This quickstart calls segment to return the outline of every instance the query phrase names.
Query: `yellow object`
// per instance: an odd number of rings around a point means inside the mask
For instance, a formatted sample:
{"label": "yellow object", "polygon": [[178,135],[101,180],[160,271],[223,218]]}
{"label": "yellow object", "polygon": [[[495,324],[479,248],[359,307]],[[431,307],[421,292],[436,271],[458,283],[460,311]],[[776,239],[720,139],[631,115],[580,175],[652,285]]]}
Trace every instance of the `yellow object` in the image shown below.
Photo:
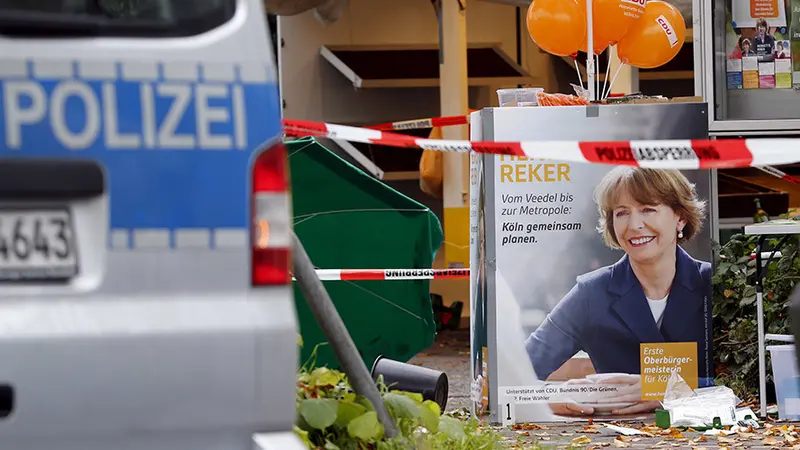
{"label": "yellow object", "polygon": [[[443,152],[432,150],[424,150],[420,162],[420,187],[423,192],[436,198],[443,198]],[[442,132],[441,127],[434,127],[429,136],[430,139],[442,139]]]}
{"label": "yellow object", "polygon": [[468,267],[470,259],[469,248],[470,237],[469,234],[469,206],[457,207],[444,208],[444,234],[445,238],[444,249],[445,263],[446,267]]}
{"label": "yellow object", "polygon": [[680,375],[693,390],[698,388],[698,354],[696,342],[673,342],[671,343],[640,343],[640,355],[642,400],[649,401],[659,401],[663,400],[668,380],[673,369],[677,367]]}

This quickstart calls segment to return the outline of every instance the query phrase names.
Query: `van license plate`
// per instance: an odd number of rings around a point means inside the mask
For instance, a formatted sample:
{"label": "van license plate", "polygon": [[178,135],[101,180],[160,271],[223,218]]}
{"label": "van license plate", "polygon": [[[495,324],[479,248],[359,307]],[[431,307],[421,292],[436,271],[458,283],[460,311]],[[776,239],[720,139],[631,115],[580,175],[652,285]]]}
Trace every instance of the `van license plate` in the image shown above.
{"label": "van license plate", "polygon": [[0,210],[0,280],[36,280],[65,279],[76,275],[78,269],[74,231],[69,211],[57,209],[55,210],[24,210],[18,211]]}

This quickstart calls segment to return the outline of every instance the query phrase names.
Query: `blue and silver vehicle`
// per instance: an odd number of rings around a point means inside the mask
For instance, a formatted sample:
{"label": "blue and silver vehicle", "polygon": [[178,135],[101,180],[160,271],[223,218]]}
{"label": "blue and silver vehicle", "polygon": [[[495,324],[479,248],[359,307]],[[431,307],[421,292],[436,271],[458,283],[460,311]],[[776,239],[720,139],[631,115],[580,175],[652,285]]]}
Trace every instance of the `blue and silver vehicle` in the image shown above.
{"label": "blue and silver vehicle", "polygon": [[282,144],[276,66],[261,0],[0,0],[0,377],[0,448],[19,450],[249,450],[255,448],[304,448],[294,436],[297,326],[290,283],[290,203],[285,150]]}

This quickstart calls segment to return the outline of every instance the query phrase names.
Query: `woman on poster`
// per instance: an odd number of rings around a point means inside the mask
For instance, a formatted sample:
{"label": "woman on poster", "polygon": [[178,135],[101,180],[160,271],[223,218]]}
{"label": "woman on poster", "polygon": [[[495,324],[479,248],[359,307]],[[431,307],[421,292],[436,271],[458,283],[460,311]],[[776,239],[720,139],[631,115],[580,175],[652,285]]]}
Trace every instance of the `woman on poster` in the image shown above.
{"label": "woman on poster", "polygon": [[[546,380],[580,350],[588,355],[597,374],[606,374],[604,383],[619,383],[623,385],[616,397],[603,400],[623,405],[610,411],[613,416],[651,412],[660,405],[658,401],[641,401],[640,366],[640,343],[697,342],[699,383],[701,387],[711,383],[711,264],[691,258],[679,245],[689,240],[700,230],[705,213],[705,202],[697,198],[695,188],[680,171],[621,166],[611,170],[596,188],[595,197],[600,217],[598,229],[607,245],[626,253],[617,263],[579,276],[576,283],[525,343],[532,365],[539,379]],[[555,413],[561,415],[593,415],[596,409],[589,405],[568,402],[550,405]]]}

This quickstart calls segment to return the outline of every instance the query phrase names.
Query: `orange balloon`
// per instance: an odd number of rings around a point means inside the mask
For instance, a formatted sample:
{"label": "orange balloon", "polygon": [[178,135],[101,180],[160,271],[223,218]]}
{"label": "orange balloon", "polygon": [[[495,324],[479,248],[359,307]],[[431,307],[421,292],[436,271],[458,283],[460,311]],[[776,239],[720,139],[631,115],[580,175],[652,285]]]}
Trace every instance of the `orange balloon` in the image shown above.
{"label": "orange balloon", "polygon": [[[602,53],[609,46],[608,42],[602,43],[602,41],[599,41],[593,40],[593,44],[594,50],[593,54],[598,55]],[[585,52],[583,53],[588,53],[586,49],[587,45],[586,46],[587,42],[584,42],[582,46],[580,47],[580,51]]]}
{"label": "orange balloon", "polygon": [[668,3],[658,0],[648,0],[644,14],[617,44],[618,55],[621,61],[632,66],[644,69],[659,67],[670,61],[677,55],[685,41],[686,31],[685,21],[678,9]]}
{"label": "orange balloon", "polygon": [[586,27],[585,12],[581,11],[578,0],[534,0],[530,5],[527,12],[527,24],[529,35],[539,48],[551,54],[561,56],[571,56],[579,50],[582,40],[585,41]]}
{"label": "orange balloon", "polygon": [[[600,54],[610,45],[616,44],[631,28],[641,17],[645,11],[646,0],[593,0],[592,6],[593,28],[593,45],[595,54]],[[579,0],[585,17],[586,0]],[[581,51],[586,52],[586,38],[581,47]]]}

